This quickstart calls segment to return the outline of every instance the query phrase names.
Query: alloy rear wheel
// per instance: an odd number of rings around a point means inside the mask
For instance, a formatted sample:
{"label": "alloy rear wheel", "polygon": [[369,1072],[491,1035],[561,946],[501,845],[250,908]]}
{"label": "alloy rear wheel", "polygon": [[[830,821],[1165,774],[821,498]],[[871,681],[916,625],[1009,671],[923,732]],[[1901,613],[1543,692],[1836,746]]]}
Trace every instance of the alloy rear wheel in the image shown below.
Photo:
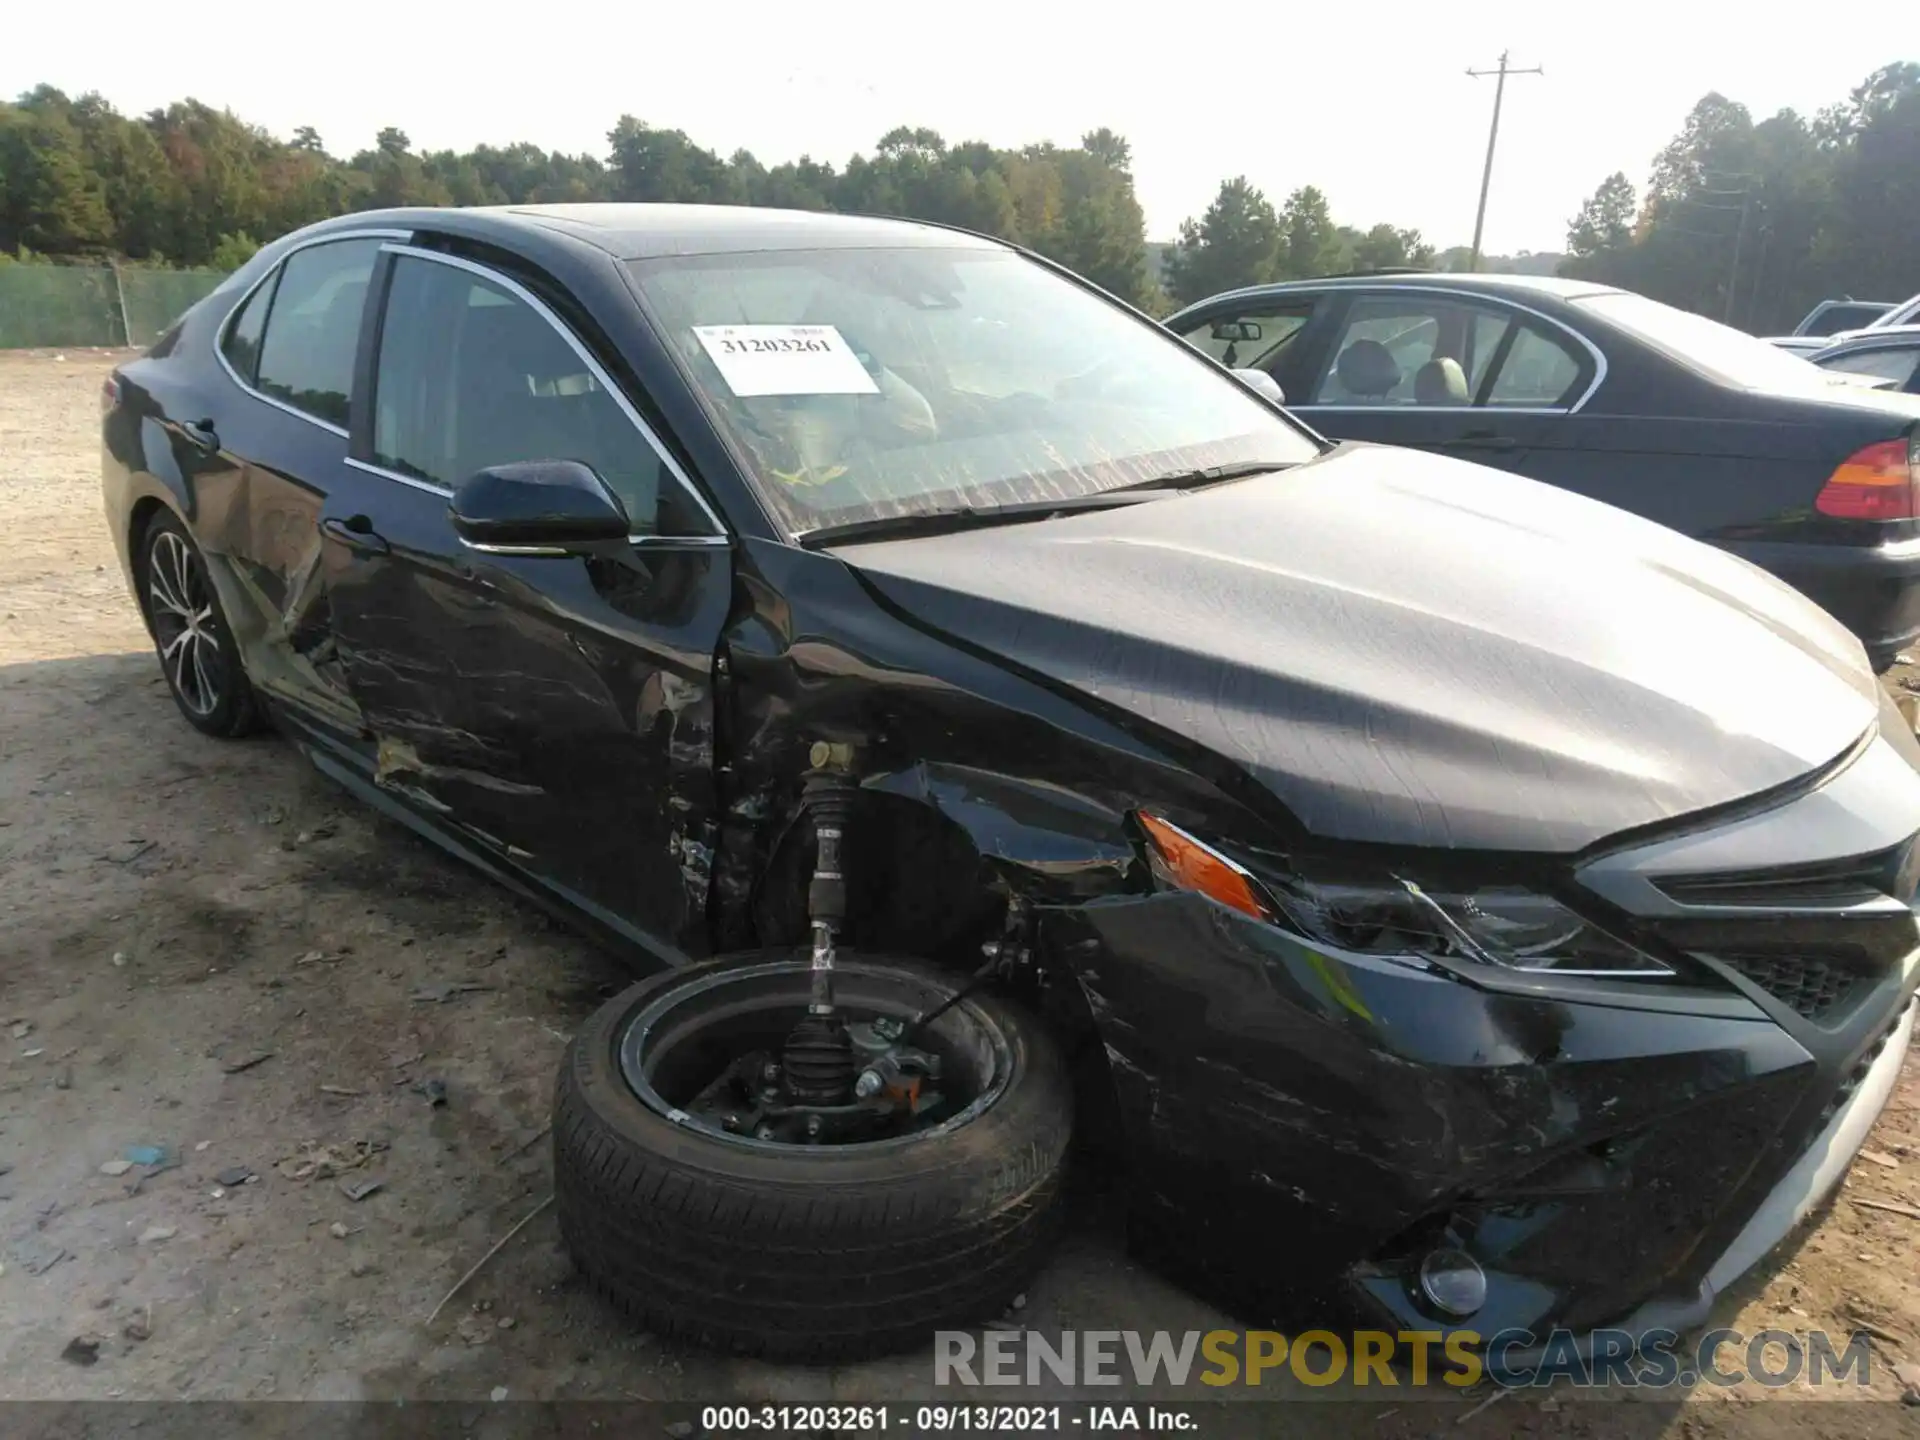
{"label": "alloy rear wheel", "polygon": [[140,594],[162,670],[180,712],[198,731],[221,738],[238,737],[255,728],[258,707],[202,554],[176,518],[163,513],[149,526],[143,538]]}

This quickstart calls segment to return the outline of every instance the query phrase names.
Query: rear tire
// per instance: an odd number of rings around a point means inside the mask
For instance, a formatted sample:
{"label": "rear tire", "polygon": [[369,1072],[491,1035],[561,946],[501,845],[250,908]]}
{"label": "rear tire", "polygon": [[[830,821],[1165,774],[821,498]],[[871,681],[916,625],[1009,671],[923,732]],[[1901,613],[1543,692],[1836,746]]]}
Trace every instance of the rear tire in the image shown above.
{"label": "rear tire", "polygon": [[140,537],[139,598],[167,684],[183,717],[199,731],[217,738],[237,738],[258,729],[260,709],[201,551],[176,516],[164,510],[157,513]]}
{"label": "rear tire", "polygon": [[[722,1134],[701,1126],[630,1081],[632,1058],[670,1002],[679,1034],[697,1033],[705,1013],[731,1015],[767,992],[804,1011],[809,963],[789,952],[763,952],[687,967],[636,985],[595,1012],[576,1036],[559,1077],[553,1126],[558,1217],[564,1241],[589,1284],[629,1318],[656,1333],[738,1354],[814,1363],[852,1360],[925,1344],[934,1330],[981,1322],[1001,1313],[1042,1262],[1055,1231],[1072,1118],[1069,1075],[1049,1035],[1027,1014],[992,996],[971,996],[934,1027],[993,1048],[1003,1080],[986,1098],[931,1129],[866,1144],[792,1145]],[[842,952],[836,967],[836,998],[850,1012],[904,1005],[910,1014],[951,994],[959,981],[921,962]]]}

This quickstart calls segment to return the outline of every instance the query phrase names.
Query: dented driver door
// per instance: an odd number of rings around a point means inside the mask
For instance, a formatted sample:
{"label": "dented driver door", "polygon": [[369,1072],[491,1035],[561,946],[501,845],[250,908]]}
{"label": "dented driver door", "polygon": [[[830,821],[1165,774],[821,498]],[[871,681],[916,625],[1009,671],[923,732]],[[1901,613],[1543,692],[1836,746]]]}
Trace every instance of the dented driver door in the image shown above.
{"label": "dented driver door", "polygon": [[[533,294],[514,281],[453,256],[391,253],[380,276],[383,319],[370,420],[348,464],[382,492],[357,513],[329,516],[328,592],[336,643],[367,725],[374,782],[389,794],[668,958],[704,950],[707,862],[714,819],[713,664],[732,589],[727,538],[603,369]],[[617,559],[480,552],[455,534],[447,505],[458,481],[489,465],[550,457],[588,462],[620,496],[635,528],[630,555]]]}

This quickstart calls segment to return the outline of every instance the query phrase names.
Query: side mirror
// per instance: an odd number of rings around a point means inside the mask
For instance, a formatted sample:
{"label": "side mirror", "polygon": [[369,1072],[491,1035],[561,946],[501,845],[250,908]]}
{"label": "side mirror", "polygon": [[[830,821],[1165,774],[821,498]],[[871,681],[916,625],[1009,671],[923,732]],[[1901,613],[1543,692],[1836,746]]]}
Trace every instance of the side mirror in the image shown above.
{"label": "side mirror", "polygon": [[1242,342],[1259,340],[1262,334],[1261,327],[1256,321],[1218,321],[1211,327],[1211,338],[1216,341]]}
{"label": "side mirror", "polygon": [[625,541],[631,530],[623,505],[591,467],[575,461],[545,460],[504,464],[480,470],[457,488],[448,507],[458,537],[471,548],[504,553],[563,555]]}
{"label": "side mirror", "polygon": [[1285,401],[1284,392],[1278,382],[1267,372],[1251,368],[1236,368],[1231,372],[1244,383],[1278,405],[1284,405]]}

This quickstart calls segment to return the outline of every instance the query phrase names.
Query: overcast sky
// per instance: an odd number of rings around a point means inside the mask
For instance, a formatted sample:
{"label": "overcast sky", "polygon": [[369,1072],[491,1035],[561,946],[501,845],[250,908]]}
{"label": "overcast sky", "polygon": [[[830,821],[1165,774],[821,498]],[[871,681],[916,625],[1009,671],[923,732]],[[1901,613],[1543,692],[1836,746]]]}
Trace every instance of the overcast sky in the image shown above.
{"label": "overcast sky", "polygon": [[1619,168],[1641,186],[1652,158],[1703,93],[1717,88],[1762,116],[1787,105],[1811,115],[1886,62],[1914,57],[1915,0],[1862,0],[1768,12],[1712,0],[1621,0],[1599,7],[1541,1],[1297,6],[1220,0],[1047,7],[1032,0],[969,0],[964,4],[733,0],[659,6],[612,0],[458,6],[343,0],[297,7],[226,0],[92,0],[18,7],[0,50],[0,95],[48,82],[72,93],[95,89],[132,114],[189,94],[283,135],[312,124],[337,156],[369,146],[380,127],[395,124],[426,149],[517,141],[604,155],[604,135],[623,111],[727,154],[744,146],[769,164],[809,153],[838,165],[899,123],[1009,146],[1046,138],[1067,144],[1102,124],[1129,138],[1150,239],[1171,239],[1181,218],[1202,212],[1223,177],[1244,172],[1276,202],[1298,184],[1320,185],[1342,223],[1413,225],[1441,246],[1470,239],[1494,81],[1465,76],[1510,49],[1513,63],[1547,71],[1510,81],[1485,238],[1489,253],[1561,248],[1567,220],[1602,178]]}

